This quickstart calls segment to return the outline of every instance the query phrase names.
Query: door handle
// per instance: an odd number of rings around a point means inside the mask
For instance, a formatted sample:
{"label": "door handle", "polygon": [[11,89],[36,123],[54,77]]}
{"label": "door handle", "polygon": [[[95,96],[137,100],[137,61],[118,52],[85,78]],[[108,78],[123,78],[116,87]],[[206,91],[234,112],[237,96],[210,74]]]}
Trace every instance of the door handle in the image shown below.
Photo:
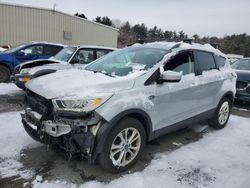
{"label": "door handle", "polygon": [[152,100],[157,96],[153,95],[150,95],[152,96],[148,96],[149,101],[150,100]]}

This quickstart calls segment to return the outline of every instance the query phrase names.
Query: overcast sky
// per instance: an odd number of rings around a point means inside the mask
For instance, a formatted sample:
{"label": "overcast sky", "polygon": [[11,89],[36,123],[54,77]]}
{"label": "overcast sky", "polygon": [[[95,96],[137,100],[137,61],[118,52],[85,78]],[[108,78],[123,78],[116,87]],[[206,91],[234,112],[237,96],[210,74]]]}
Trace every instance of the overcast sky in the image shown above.
{"label": "overcast sky", "polygon": [[250,34],[250,26],[249,22],[250,16],[250,0],[87,0],[11,0],[0,0],[0,2],[4,2],[28,5],[47,8],[52,8],[54,3],[56,4],[56,9],[62,11],[72,14],[77,13],[75,12],[84,13],[91,21],[97,16],[107,16],[113,19],[119,19],[123,21],[128,21],[132,24],[141,23],[145,23],[148,27],[152,27],[155,25],[162,28],[164,30],[174,30],[178,31],[182,30],[190,36],[197,33],[201,36],[221,36],[233,34],[246,33]]}

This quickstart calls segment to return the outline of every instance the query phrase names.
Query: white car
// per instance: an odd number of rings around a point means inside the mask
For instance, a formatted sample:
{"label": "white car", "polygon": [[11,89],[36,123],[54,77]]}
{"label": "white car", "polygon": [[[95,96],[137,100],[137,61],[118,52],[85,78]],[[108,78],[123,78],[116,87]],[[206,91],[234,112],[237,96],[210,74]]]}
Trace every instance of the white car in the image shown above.
{"label": "white car", "polygon": [[81,45],[83,46],[70,46],[66,47],[53,57],[49,59],[43,60],[38,60],[27,62],[16,67],[15,72],[19,72],[14,76],[15,84],[20,88],[25,89],[25,83],[30,80],[41,76],[56,72],[56,71],[61,70],[76,68],[82,67],[99,58],[117,49],[114,48],[99,46]]}

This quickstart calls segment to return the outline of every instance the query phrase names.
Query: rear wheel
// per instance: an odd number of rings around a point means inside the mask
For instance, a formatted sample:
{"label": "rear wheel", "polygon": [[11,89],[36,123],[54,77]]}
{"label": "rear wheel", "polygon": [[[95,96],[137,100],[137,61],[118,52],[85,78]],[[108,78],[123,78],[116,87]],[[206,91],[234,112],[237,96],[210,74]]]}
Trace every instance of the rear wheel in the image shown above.
{"label": "rear wheel", "polygon": [[121,120],[114,128],[110,133],[105,143],[104,151],[100,154],[99,161],[101,166],[106,170],[115,173],[121,172],[126,170],[135,164],[142,152],[144,148],[146,140],[146,134],[144,128],[141,123],[137,120],[133,118],[128,117]]}
{"label": "rear wheel", "polygon": [[0,65],[0,83],[3,82],[8,82],[10,79],[10,72],[8,68],[2,65]]}
{"label": "rear wheel", "polygon": [[230,115],[231,107],[232,106],[231,101],[227,98],[223,98],[225,99],[222,99],[217,107],[215,114],[213,118],[209,120],[209,125],[215,129],[220,129],[225,127],[228,121]]}

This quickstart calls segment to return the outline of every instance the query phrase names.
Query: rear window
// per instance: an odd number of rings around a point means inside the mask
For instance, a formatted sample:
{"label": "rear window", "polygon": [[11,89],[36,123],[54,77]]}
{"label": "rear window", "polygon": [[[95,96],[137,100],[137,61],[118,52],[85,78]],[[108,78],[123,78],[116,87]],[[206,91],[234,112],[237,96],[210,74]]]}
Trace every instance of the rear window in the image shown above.
{"label": "rear window", "polygon": [[50,45],[46,45],[45,47],[44,45],[44,54],[47,55],[53,56],[57,54],[63,47]]}
{"label": "rear window", "polygon": [[224,66],[226,62],[226,58],[225,58],[221,56],[217,56],[216,54],[215,59],[217,63],[218,67],[223,67]]}
{"label": "rear window", "polygon": [[212,69],[216,69],[216,66],[214,58],[212,53],[200,51],[196,51],[196,56],[198,61],[199,67],[199,74],[203,73],[201,72],[203,71],[207,71]]}

